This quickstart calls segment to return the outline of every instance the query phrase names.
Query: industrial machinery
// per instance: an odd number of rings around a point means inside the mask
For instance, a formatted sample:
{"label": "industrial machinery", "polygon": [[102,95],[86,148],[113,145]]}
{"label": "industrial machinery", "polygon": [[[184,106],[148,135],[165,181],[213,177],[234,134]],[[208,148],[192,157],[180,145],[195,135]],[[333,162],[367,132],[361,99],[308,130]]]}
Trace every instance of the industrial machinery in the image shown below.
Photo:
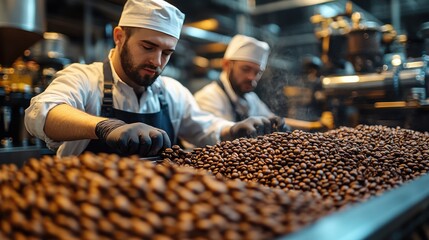
{"label": "industrial machinery", "polygon": [[19,58],[23,55],[24,51],[43,38],[43,33],[46,27],[45,20],[45,5],[43,0],[6,0],[0,2],[0,141],[0,147],[23,146],[29,144],[29,136],[25,129],[23,121],[24,110],[29,103],[32,94],[33,68],[25,63],[26,62]]}
{"label": "industrial machinery", "polygon": [[[319,15],[312,16],[312,22],[319,26],[316,30],[316,36],[320,39],[322,52],[321,58],[324,64],[321,82],[326,95],[327,103],[334,116],[336,126],[354,126],[358,124],[381,125],[393,127],[398,126],[420,131],[429,131],[429,99],[428,66],[429,57],[422,48],[420,57],[407,57],[406,51],[407,37],[403,35],[398,35],[391,25],[380,25],[373,21],[367,21],[362,13],[356,12],[352,13],[350,6],[346,6],[346,13],[330,18],[324,18]],[[429,23],[421,25],[421,36],[426,40],[429,36]]]}
{"label": "industrial machinery", "polygon": [[322,81],[329,102],[337,121],[337,125],[355,125],[360,123],[373,125],[373,124],[389,126],[399,126],[420,131],[428,131],[429,110],[427,68],[429,57],[425,55],[420,59],[417,59],[403,63],[391,69],[377,73],[361,74],[338,76],[325,76]]}

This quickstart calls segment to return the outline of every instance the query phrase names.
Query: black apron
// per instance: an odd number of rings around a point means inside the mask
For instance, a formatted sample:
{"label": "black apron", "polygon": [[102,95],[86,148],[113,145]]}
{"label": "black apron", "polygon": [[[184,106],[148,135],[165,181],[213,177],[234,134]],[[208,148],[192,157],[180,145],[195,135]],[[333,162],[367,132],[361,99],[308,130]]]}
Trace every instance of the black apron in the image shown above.
{"label": "black apron", "polygon": [[[176,144],[176,138],[169,114],[169,109],[164,97],[163,92],[161,92],[159,96],[160,108],[161,108],[160,112],[154,113],[137,113],[125,111],[113,108],[113,98],[112,94],[113,78],[109,60],[103,62],[104,88],[104,95],[101,110],[101,116],[109,118],[115,118],[123,121],[129,123],[141,122],[154,127],[164,130],[168,135],[173,145]],[[85,150],[86,151],[90,151],[96,153],[114,153],[122,155],[114,149],[110,148],[104,141],[92,139]]]}
{"label": "black apron", "polygon": [[236,122],[241,121],[249,117],[248,114],[243,114],[237,111],[237,107],[235,103],[232,100],[228,94],[223,83],[222,84],[221,80],[218,80],[217,83],[224,92],[228,98],[232,107],[234,115],[234,120],[232,121]]}

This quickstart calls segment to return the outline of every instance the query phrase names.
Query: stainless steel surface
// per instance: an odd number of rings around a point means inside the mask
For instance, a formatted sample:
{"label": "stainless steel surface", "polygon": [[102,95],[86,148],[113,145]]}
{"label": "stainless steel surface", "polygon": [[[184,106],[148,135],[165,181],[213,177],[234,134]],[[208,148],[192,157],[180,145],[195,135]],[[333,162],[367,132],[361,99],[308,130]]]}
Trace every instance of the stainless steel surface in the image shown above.
{"label": "stainless steel surface", "polygon": [[144,157],[140,158],[140,160],[145,161],[150,161],[154,163],[158,163],[162,161],[163,159],[159,156],[153,156],[151,157]]}
{"label": "stainless steel surface", "polygon": [[[337,90],[346,90],[355,91],[361,89],[384,89],[393,86],[394,82],[395,73],[401,87],[425,87],[425,75],[428,74],[426,67],[426,60],[422,60],[409,62],[403,64],[403,67],[394,72],[394,70],[390,70],[379,73],[373,73],[356,75],[332,76],[327,76],[322,79],[323,88],[328,91]],[[346,93],[344,92],[336,92],[339,93]]]}
{"label": "stainless steel surface", "polygon": [[45,8],[45,0],[2,0],[0,3],[0,65],[9,65],[21,55],[25,49],[29,48],[36,42],[41,39],[43,33],[46,29]]}
{"label": "stainless steel surface", "polygon": [[22,167],[29,159],[34,158],[39,159],[44,155],[54,155],[54,153],[49,150],[48,149],[35,146],[30,146],[32,147],[0,147],[0,166],[3,164],[14,164],[18,166],[18,167]]}
{"label": "stainless steel surface", "polygon": [[[339,90],[346,90],[348,89],[352,91],[363,89],[384,88],[387,86],[392,85],[393,72],[383,72],[381,73],[373,73],[360,75],[336,76],[328,76],[323,79],[323,85],[326,90],[332,90],[330,89]],[[418,69],[410,69],[399,72],[399,79],[402,86],[424,86],[424,79],[419,78],[420,70]]]}
{"label": "stainless steel surface", "polygon": [[347,210],[333,214],[322,219],[302,230],[279,239],[286,240],[303,240],[312,239],[325,240],[366,239],[410,239],[405,232],[410,230],[403,226],[413,225],[417,226],[422,223],[416,222],[422,214],[427,216],[429,201],[429,175],[426,175],[373,199],[361,204],[354,206]]}
{"label": "stainless steel surface", "polygon": [[28,31],[33,32],[42,33],[46,30],[45,15],[45,0],[2,0],[0,3],[0,27],[11,27]]}

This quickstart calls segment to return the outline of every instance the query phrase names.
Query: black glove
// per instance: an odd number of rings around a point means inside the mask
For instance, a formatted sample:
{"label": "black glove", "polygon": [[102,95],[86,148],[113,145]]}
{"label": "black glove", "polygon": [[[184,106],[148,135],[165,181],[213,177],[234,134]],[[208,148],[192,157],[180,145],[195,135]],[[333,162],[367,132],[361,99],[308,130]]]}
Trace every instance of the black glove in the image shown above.
{"label": "black glove", "polygon": [[105,141],[107,145],[123,154],[137,154],[141,156],[153,156],[158,154],[160,150],[171,147],[171,143],[167,133],[162,130],[143,123],[137,123],[127,124],[121,120],[113,119],[108,119],[98,123],[96,127],[96,134],[100,139]]}
{"label": "black glove", "polygon": [[271,123],[269,119],[264,117],[250,117],[246,119],[239,122],[238,122],[230,128],[230,134],[232,138],[249,137],[255,137],[259,135],[262,135],[267,134],[272,132],[271,125]]}
{"label": "black glove", "polygon": [[291,131],[291,128],[285,123],[285,119],[281,117],[277,116],[274,116],[269,118],[270,122],[271,122],[272,130],[276,132],[284,132]]}

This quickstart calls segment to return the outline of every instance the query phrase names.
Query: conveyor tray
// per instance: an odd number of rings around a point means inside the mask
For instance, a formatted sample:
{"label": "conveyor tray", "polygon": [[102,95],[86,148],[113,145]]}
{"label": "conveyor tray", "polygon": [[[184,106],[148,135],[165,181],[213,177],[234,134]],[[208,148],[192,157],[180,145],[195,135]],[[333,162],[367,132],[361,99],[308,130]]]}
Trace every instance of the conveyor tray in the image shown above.
{"label": "conveyor tray", "polygon": [[363,203],[356,205],[344,210],[325,217],[301,230],[278,239],[281,240],[307,240],[312,239],[323,240],[327,240],[382,239],[429,239],[429,175],[426,175],[404,184],[400,187],[387,192],[380,196]]}

